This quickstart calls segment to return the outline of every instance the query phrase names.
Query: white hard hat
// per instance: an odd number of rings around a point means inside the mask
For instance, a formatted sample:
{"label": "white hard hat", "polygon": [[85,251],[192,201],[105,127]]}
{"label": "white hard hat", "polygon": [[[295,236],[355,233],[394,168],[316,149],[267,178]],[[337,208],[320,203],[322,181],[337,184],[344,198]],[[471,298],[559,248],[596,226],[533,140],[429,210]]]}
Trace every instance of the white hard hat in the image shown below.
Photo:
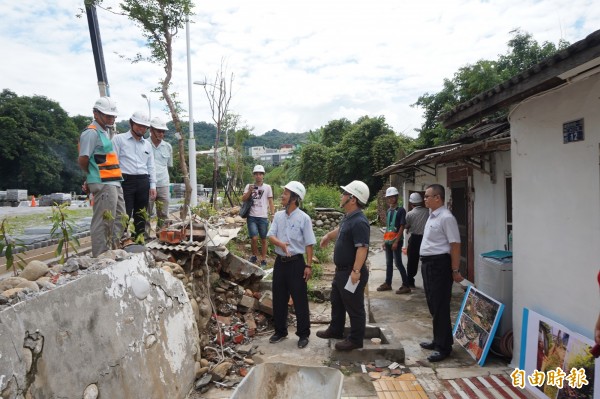
{"label": "white hard hat", "polygon": [[367,204],[370,194],[369,188],[363,181],[356,180],[345,186],[340,186],[343,190],[351,194],[358,199],[358,201],[365,205]]}
{"label": "white hard hat", "polygon": [[150,125],[150,126],[156,129],[163,130],[168,130],[168,128],[165,121],[161,118],[159,117],[155,117],[151,120]]}
{"label": "white hard hat", "polygon": [[296,194],[300,197],[301,200],[305,200],[304,199],[306,192],[306,190],[303,184],[297,181],[291,181],[285,185],[284,188]]}
{"label": "white hard hat", "polygon": [[92,109],[99,111],[103,114],[117,117],[118,113],[116,102],[109,97],[104,96],[97,99]]}
{"label": "white hard hat", "polygon": [[399,193],[396,187],[390,187],[386,190],[385,197],[398,196],[399,194]]}
{"label": "white hard hat", "polygon": [[416,192],[413,192],[409,197],[409,202],[413,204],[418,204],[422,202],[423,202],[422,198],[420,194]]}
{"label": "white hard hat", "polygon": [[256,165],[253,170],[253,174],[256,173],[265,173],[265,170],[263,166],[261,165]]}
{"label": "white hard hat", "polygon": [[141,111],[137,111],[132,114],[130,120],[139,125],[141,125],[146,127],[150,127],[150,123],[149,119],[147,115]]}

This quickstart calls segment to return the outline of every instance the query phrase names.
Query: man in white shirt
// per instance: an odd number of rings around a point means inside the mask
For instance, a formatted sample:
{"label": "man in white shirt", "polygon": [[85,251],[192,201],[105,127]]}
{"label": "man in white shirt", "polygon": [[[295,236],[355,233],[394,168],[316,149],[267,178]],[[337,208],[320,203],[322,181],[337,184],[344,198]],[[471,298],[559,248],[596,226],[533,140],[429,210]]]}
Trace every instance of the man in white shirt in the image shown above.
{"label": "man in white shirt", "polygon": [[116,135],[112,140],[113,146],[118,156],[124,181],[122,185],[126,211],[127,215],[134,220],[135,234],[136,238],[145,233],[146,218],[145,214],[150,199],[156,198],[156,180],[153,151],[149,140],[143,138],[150,124],[149,118],[142,112],[137,111],[130,118],[130,128],[128,132]]}
{"label": "man in white shirt", "polygon": [[437,351],[426,358],[431,362],[441,361],[450,355],[453,343],[452,328],[450,316],[450,306],[453,281],[458,283],[463,279],[459,271],[460,263],[460,235],[456,219],[445,205],[445,190],[443,186],[438,184],[432,184],[426,190],[424,198],[426,207],[430,209],[430,215],[426,223],[420,250],[424,288],[428,307],[433,319],[433,341],[419,343],[422,348]]}
{"label": "man in white shirt", "polygon": [[148,209],[149,216],[153,214],[155,202],[156,206],[157,221],[156,228],[157,235],[164,222],[168,217],[170,194],[169,190],[170,184],[169,172],[168,168],[173,166],[173,152],[171,144],[164,140],[165,134],[168,129],[167,124],[159,117],[154,117],[150,124],[150,135],[152,148],[154,157],[156,180],[156,199],[150,198]]}

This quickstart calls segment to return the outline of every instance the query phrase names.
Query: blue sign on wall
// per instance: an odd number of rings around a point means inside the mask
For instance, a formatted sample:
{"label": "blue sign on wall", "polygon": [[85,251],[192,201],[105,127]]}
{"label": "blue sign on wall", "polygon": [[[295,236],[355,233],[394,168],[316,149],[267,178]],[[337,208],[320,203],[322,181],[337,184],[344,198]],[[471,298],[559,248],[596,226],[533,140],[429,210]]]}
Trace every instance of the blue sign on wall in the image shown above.
{"label": "blue sign on wall", "polygon": [[584,120],[582,119],[564,123],[563,126],[563,142],[564,144],[572,142],[583,141],[584,139]]}

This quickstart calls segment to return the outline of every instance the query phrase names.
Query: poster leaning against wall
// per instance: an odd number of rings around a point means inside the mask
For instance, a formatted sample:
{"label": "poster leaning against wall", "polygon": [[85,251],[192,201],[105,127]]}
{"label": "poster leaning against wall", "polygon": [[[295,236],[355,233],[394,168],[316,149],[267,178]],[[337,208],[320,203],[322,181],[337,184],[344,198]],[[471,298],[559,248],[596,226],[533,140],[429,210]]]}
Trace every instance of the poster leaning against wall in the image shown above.
{"label": "poster leaning against wall", "polygon": [[456,341],[467,350],[468,353],[477,361],[479,365],[483,365],[492,342],[501,317],[504,305],[491,297],[471,286],[469,286],[462,303],[453,331],[453,335]]}
{"label": "poster leaning against wall", "polygon": [[600,399],[600,392],[595,392],[594,387],[599,383],[600,373],[599,365],[589,351],[594,346],[594,341],[568,329],[567,327],[529,309],[524,309],[522,334],[521,343],[520,370],[522,370],[523,384],[526,389],[540,399]]}

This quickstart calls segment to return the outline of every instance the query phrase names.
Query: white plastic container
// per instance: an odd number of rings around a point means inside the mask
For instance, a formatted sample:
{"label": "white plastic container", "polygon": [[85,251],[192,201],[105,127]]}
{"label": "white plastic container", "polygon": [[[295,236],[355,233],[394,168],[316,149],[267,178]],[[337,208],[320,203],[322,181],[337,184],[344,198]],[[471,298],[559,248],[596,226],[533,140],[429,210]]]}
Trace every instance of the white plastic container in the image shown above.
{"label": "white plastic container", "polygon": [[343,378],[343,374],[337,369],[321,366],[300,366],[281,363],[263,363],[252,368],[233,393],[230,399],[276,399],[341,398]]}

